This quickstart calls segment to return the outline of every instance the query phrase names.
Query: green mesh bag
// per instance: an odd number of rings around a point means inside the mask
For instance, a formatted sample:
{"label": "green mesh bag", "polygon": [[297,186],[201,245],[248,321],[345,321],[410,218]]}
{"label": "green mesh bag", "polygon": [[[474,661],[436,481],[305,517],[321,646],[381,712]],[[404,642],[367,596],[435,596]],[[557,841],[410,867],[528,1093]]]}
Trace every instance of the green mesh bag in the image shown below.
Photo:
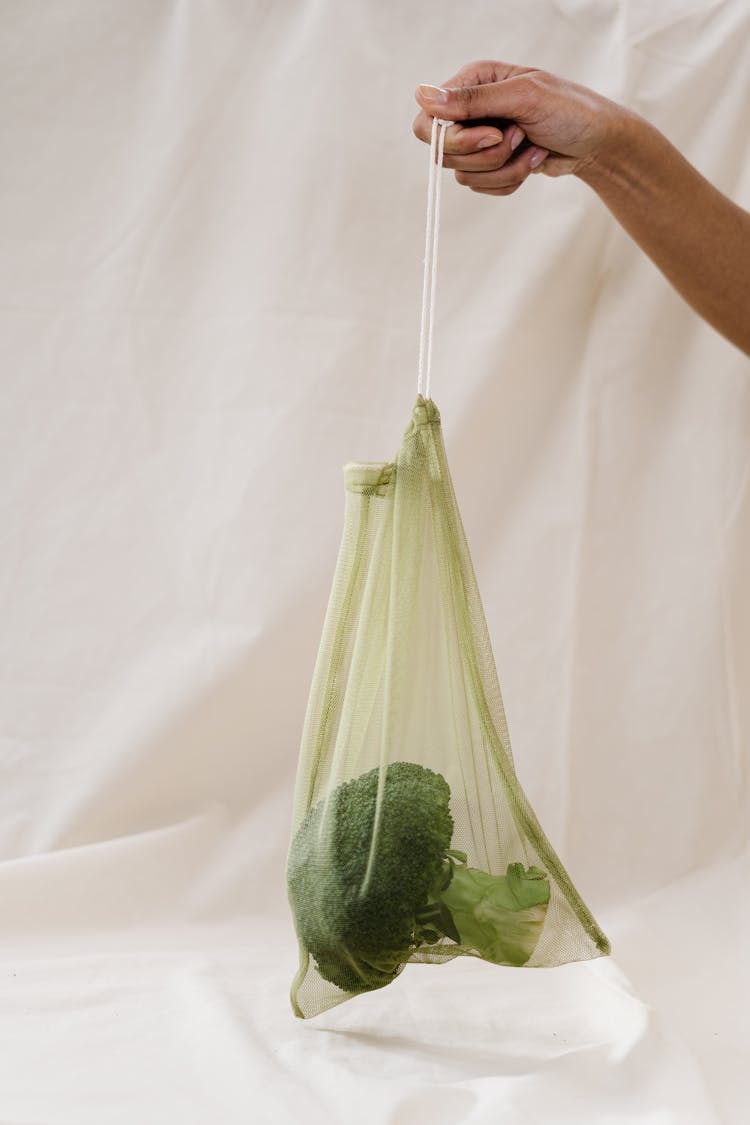
{"label": "green mesh bag", "polygon": [[[609,954],[610,946],[544,833],[517,779],[487,626],[447,462],[438,408],[429,396],[429,359],[437,250],[440,178],[434,165],[441,166],[445,123],[435,118],[431,144],[425,284],[432,266],[431,300],[423,301],[418,396],[394,461],[344,465],[344,528],[305,718],[296,785],[291,840],[287,861],[287,887],[300,949],[300,964],[290,992],[294,1014],[309,1018],[349,998],[391,983],[408,962],[442,963],[462,954],[513,967],[552,966]],[[426,394],[421,394],[426,338],[428,342]]]}

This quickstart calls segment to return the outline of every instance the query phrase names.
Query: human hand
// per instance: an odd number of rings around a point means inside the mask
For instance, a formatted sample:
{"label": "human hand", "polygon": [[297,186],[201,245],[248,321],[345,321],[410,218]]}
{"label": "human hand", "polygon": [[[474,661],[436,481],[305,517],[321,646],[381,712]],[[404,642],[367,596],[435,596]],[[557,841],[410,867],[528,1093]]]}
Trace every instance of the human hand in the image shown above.
{"label": "human hand", "polygon": [[[467,64],[439,87],[419,86],[414,94],[421,108],[413,123],[413,133],[428,144],[434,115],[458,122],[445,131],[443,166],[454,169],[456,181],[478,192],[493,195],[509,195],[518,189],[532,171],[554,176],[567,174],[584,175],[590,166],[606,158],[606,151],[617,142],[620,127],[629,112],[598,93],[540,70],[513,66],[494,60],[481,60]],[[441,90],[448,96],[439,101]]]}

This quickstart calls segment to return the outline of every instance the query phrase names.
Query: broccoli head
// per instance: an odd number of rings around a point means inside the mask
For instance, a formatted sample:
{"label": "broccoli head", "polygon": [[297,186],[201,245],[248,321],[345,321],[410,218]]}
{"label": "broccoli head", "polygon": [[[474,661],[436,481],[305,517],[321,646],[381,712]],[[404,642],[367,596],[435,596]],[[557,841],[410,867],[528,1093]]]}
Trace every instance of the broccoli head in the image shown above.
{"label": "broccoli head", "polygon": [[537,868],[511,863],[503,877],[466,866],[467,854],[450,849],[454,826],[449,807],[451,789],[443,776],[414,762],[394,762],[382,773],[377,767],[339,786],[309,810],[292,840],[287,867],[288,892],[299,939],[314,958],[321,976],[346,992],[370,991],[390,983],[417,949],[447,940],[462,946],[462,950],[501,964],[523,965],[532,954],[544,922],[550,891],[547,875]]}

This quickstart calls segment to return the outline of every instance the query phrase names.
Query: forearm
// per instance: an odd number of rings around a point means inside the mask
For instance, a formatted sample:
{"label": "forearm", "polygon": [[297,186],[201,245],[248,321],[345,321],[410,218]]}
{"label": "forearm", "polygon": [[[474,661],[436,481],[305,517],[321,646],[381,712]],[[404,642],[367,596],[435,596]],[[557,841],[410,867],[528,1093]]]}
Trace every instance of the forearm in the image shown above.
{"label": "forearm", "polygon": [[698,313],[743,351],[750,355],[750,215],[712,186],[659,131],[635,114],[624,113],[612,145],[598,159],[583,163],[576,174],[593,188],[626,231],[649,256],[674,287]]}

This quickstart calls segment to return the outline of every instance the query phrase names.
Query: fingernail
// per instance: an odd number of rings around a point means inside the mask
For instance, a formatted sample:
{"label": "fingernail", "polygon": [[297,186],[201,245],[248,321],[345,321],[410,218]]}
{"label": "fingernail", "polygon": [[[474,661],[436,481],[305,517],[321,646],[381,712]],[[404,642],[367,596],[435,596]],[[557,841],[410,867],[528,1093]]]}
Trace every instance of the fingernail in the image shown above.
{"label": "fingernail", "polygon": [[524,133],[519,127],[514,127],[510,135],[510,145],[511,151],[514,151],[522,142],[524,138]]}
{"label": "fingernail", "polygon": [[535,168],[541,164],[543,160],[547,157],[548,153],[546,150],[539,149],[534,152],[529,161],[530,168]]}
{"label": "fingernail", "polygon": [[447,90],[441,87],[427,84],[422,84],[418,86],[419,93],[424,99],[439,103],[446,103],[449,98],[449,94]]}
{"label": "fingernail", "polygon": [[482,149],[493,146],[499,143],[503,140],[503,134],[498,132],[494,135],[485,137],[478,143],[477,148]]}

